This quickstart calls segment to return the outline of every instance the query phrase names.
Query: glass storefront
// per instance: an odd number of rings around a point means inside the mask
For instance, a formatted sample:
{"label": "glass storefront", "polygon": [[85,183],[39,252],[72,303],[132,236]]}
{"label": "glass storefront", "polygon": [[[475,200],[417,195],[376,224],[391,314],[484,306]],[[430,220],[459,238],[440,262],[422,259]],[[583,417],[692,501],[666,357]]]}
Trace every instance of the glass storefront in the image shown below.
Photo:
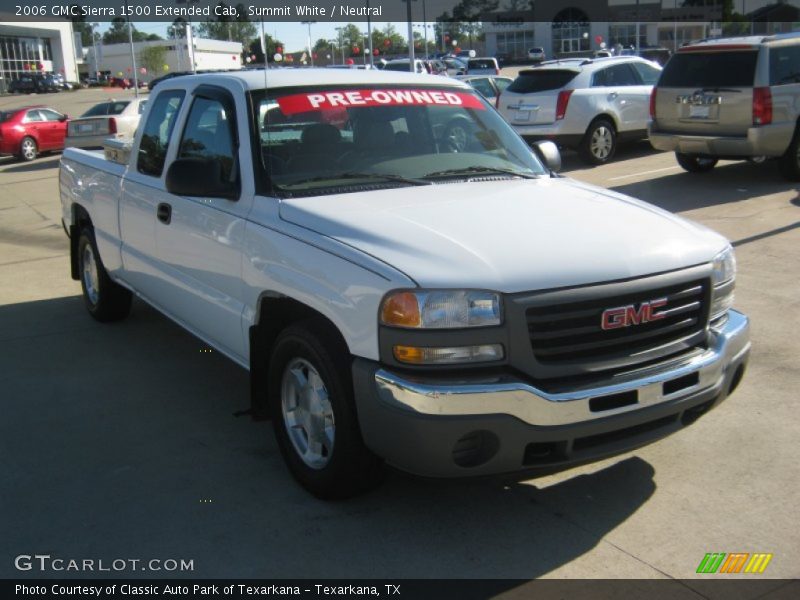
{"label": "glass storefront", "polygon": [[34,71],[40,71],[40,65],[44,66],[46,71],[52,69],[52,62],[53,58],[50,39],[45,38],[5,36],[0,36],[0,71],[6,82],[17,79],[20,75]]}
{"label": "glass storefront", "polygon": [[589,33],[590,29],[588,16],[582,11],[574,8],[567,8],[558,13],[552,23],[552,30],[553,54],[558,55],[590,51]]}
{"label": "glass storefront", "polygon": [[522,31],[499,33],[496,34],[496,45],[498,54],[506,55],[510,59],[522,59],[527,58],[529,49],[538,45],[534,41],[534,33],[531,29],[530,31]]}

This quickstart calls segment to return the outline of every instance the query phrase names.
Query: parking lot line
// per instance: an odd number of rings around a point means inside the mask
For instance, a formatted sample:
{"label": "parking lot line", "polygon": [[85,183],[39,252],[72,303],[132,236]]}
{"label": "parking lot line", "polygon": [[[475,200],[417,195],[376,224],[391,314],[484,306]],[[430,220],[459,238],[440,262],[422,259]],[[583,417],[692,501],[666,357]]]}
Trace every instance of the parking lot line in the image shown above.
{"label": "parking lot line", "polygon": [[662,172],[666,171],[679,170],[681,167],[677,165],[674,166],[657,169],[638,172],[614,177],[608,178],[608,181],[615,181],[630,178]]}

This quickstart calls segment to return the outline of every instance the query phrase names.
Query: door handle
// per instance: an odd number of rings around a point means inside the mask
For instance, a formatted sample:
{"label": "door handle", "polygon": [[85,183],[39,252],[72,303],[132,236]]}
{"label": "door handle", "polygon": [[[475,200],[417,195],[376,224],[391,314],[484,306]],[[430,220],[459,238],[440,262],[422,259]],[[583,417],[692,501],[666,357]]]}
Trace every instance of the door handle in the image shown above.
{"label": "door handle", "polygon": [[608,98],[611,100],[613,100],[617,98],[619,94],[616,92],[611,92],[610,94],[609,92]]}
{"label": "door handle", "polygon": [[158,220],[165,224],[170,224],[171,220],[171,212],[172,208],[170,204],[164,203],[159,203],[157,207],[157,216]]}

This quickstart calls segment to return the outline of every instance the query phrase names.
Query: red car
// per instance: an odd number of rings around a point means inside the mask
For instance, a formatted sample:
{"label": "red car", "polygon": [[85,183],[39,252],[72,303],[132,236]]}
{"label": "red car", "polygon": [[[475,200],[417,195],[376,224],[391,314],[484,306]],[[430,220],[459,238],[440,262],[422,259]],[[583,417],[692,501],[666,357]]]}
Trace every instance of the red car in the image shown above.
{"label": "red car", "polygon": [[67,128],[68,117],[50,108],[42,106],[30,106],[24,108],[5,111],[0,111],[0,155],[13,155],[25,161],[32,161],[41,152],[63,149]]}

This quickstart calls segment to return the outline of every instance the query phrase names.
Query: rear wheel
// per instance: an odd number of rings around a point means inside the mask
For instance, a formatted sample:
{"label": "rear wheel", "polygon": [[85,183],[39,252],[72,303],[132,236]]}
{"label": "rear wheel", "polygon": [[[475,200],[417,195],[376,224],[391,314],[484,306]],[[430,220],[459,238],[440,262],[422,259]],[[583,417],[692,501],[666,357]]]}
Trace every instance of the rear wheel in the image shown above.
{"label": "rear wheel", "polygon": [[696,173],[701,173],[710,171],[714,168],[718,161],[718,159],[713,157],[705,157],[680,153],[675,152],[676,160],[683,169],[689,172]]}
{"label": "rear wheel", "polygon": [[579,152],[584,162],[594,165],[601,165],[607,163],[613,158],[617,144],[617,137],[613,124],[606,119],[596,119],[588,128],[579,148]]}
{"label": "rear wheel", "polygon": [[786,178],[792,181],[800,181],[800,127],[798,127],[791,144],[779,162],[781,172]]}
{"label": "rear wheel", "polygon": [[28,162],[33,160],[37,157],[38,151],[38,147],[35,140],[27,135],[20,143],[20,153],[19,155],[22,160]]}
{"label": "rear wheel", "polygon": [[273,425],[280,450],[294,478],[309,492],[322,499],[341,499],[365,492],[381,481],[382,462],[365,447],[360,431],[355,408],[350,355],[347,348],[329,324],[321,319],[312,319],[289,326],[281,333],[275,343],[268,374],[268,398]]}
{"label": "rear wheel", "polygon": [[123,319],[129,314],[132,300],[132,295],[130,291],[111,280],[100,259],[96,246],[93,230],[86,228],[81,231],[78,243],[78,259],[79,271],[84,301],[88,311],[92,317],[101,322],[109,322]]}

